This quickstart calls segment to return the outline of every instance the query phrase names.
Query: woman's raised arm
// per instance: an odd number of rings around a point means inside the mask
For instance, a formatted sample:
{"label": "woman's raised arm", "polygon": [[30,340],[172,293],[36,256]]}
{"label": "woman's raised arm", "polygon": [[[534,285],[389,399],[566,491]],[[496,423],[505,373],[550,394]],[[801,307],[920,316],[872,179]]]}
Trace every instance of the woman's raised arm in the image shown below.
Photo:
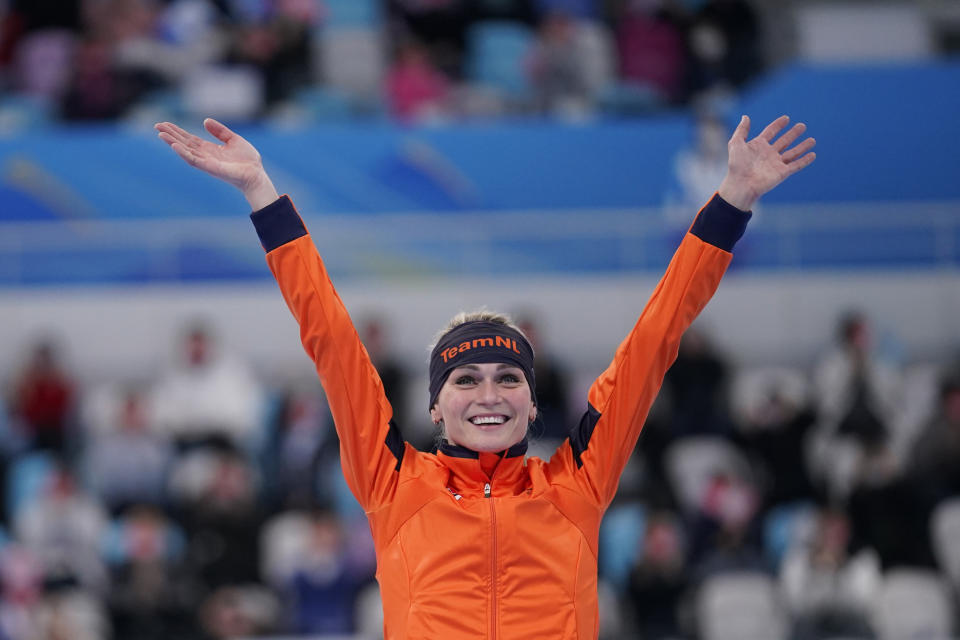
{"label": "woman's raised arm", "polygon": [[550,466],[567,466],[585,494],[590,495],[604,509],[613,498],[621,472],[633,450],[648,412],[661,386],[665,373],[676,358],[681,337],[714,294],[730,262],[732,248],[744,231],[755,201],[791,175],[810,165],[815,159],[813,138],[800,139],[807,127],[798,123],[780,135],[789,122],[787,115],[777,118],[752,140],[747,140],[751,121],[744,115],[729,141],[728,171],[715,196],[700,211],[632,330],[620,345],[609,367],[591,386],[588,396],[588,410],[568,441],[550,461]]}
{"label": "woman's raised arm", "polygon": [[263,167],[260,154],[253,145],[221,123],[208,117],[203,124],[207,132],[224,144],[218,144],[196,136],[169,122],[162,122],[155,125],[159,138],[168,144],[187,163],[240,189],[254,211],[260,210],[280,197]]}
{"label": "woman's raised arm", "polygon": [[292,313],[300,327],[301,342],[314,363],[326,393],[340,439],[343,472],[351,489],[364,509],[378,509],[393,496],[405,448],[378,375],[359,339],[345,307],[334,289],[322,260],[301,218],[288,198],[280,198],[262,165],[260,154],[248,141],[214,119],[205,119],[203,128],[220,142],[204,140],[169,122],[158,123],[155,127],[160,138],[189,164],[240,189],[252,208],[251,218],[266,252],[266,260]]}

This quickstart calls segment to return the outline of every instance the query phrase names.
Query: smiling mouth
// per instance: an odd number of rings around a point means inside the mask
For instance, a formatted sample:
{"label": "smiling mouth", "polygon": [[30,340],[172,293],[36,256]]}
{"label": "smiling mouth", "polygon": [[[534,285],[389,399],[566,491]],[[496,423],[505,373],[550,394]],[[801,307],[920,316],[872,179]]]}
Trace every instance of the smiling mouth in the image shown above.
{"label": "smiling mouth", "polygon": [[469,420],[473,425],[483,427],[493,427],[501,425],[507,422],[507,416],[501,415],[483,415],[481,416],[475,416],[469,419]]}

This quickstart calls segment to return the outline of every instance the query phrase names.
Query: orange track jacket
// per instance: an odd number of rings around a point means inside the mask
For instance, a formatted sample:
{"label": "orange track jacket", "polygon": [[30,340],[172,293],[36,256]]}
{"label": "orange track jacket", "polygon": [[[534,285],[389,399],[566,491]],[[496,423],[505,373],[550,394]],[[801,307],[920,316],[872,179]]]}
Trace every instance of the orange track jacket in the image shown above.
{"label": "orange track jacket", "polygon": [[602,516],[615,494],[622,469],[633,450],[648,411],[676,354],[681,335],[713,295],[731,258],[730,249],[743,232],[749,216],[715,196],[698,215],[633,329],[618,348],[612,362],[589,389],[587,412],[549,462],[525,456],[525,440],[505,452],[489,478],[477,452],[446,444],[435,453],[420,452],[401,440],[379,378],[303,224],[286,196],[251,215],[285,300],[299,324],[303,347],[313,360],[329,400],[341,444],[342,467],[349,486],[368,516],[376,548],[387,639],[443,640],[476,639],[590,639],[598,636],[597,573],[598,536]]}

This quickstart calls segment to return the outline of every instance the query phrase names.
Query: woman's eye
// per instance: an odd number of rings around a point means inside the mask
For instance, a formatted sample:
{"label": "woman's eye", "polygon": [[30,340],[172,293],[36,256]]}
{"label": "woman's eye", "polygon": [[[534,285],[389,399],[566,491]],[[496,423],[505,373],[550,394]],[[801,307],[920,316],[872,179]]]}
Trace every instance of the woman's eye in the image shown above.
{"label": "woman's eye", "polygon": [[463,386],[470,385],[475,383],[475,379],[472,376],[464,375],[456,378],[455,383],[456,385]]}
{"label": "woman's eye", "polygon": [[520,382],[520,378],[516,375],[511,373],[512,374],[505,374],[500,378],[501,382],[514,384]]}

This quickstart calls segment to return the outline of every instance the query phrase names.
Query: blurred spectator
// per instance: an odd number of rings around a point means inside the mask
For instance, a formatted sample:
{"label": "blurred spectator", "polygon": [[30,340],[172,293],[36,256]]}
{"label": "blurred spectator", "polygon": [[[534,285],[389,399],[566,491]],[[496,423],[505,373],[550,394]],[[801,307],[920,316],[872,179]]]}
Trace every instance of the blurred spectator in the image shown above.
{"label": "blurred spectator", "polygon": [[313,28],[320,18],[317,3],[307,0],[279,0],[274,2],[264,3],[265,11],[258,19],[235,24],[228,62],[249,65],[255,68],[264,80],[265,101],[268,106],[291,96],[295,90],[309,84],[311,78],[312,42]]}
{"label": "blurred spectator", "polygon": [[852,556],[848,553],[852,527],[846,514],[839,510],[828,508],[819,512],[809,545],[798,546],[789,552],[780,571],[780,582],[783,595],[794,619],[796,640],[815,640],[827,637],[862,638],[872,637],[870,625],[871,606],[881,579],[880,566],[876,554],[867,548]]}
{"label": "blurred spectator", "polygon": [[667,512],[651,514],[641,543],[642,551],[630,574],[629,591],[630,607],[635,617],[635,624],[640,637],[646,640],[656,640],[681,637],[680,611],[681,603],[688,586],[688,576],[681,530],[675,518]]}
{"label": "blurred spectator", "polygon": [[206,325],[194,324],[185,331],[175,362],[159,381],[155,390],[152,405],[156,411],[157,424],[161,431],[171,436],[182,447],[214,443],[243,450],[251,446],[260,435],[262,403],[262,391],[246,363],[234,355],[224,352]]}
{"label": "blurred spectator", "polygon": [[456,79],[462,78],[469,0],[386,0],[393,24],[392,38],[396,41],[402,41],[411,37],[424,45],[429,54],[429,58],[445,77]]}
{"label": "blurred spectator", "polygon": [[[528,338],[536,354],[534,375],[537,393],[538,420],[543,426],[542,437],[556,444],[565,439],[574,425],[570,413],[569,374],[557,359],[552,355],[542,337],[538,322],[530,315],[522,315],[517,318],[517,324]],[[553,454],[551,450],[547,455]]]}
{"label": "blurred spectator", "polygon": [[37,612],[43,595],[43,569],[39,560],[34,554],[21,544],[14,543],[6,545],[0,553],[0,638],[14,640],[39,637],[38,618]]}
{"label": "blurred spectator", "polygon": [[371,359],[383,385],[385,394],[392,407],[394,420],[405,430],[404,435],[410,441],[419,444],[418,431],[407,421],[415,418],[411,416],[408,405],[409,373],[404,365],[392,351],[390,340],[390,324],[388,319],[371,315],[361,323],[359,332],[361,340]]}
{"label": "blurred spectator", "polygon": [[448,92],[448,82],[441,72],[432,65],[427,52],[421,45],[412,40],[399,44],[395,59],[388,72],[386,82],[386,92],[391,113],[400,120],[407,122],[436,120],[445,117],[447,110],[445,104]]}
{"label": "blurred spectator", "polygon": [[55,103],[66,88],[73,48],[82,27],[81,0],[11,0],[9,10],[3,20],[0,36],[0,69],[9,65],[13,67],[12,84],[16,90],[49,103]]}
{"label": "blurred spectator", "polygon": [[[948,371],[941,383],[936,413],[922,430],[909,455],[908,480],[911,491],[913,514],[924,523],[930,522],[935,509],[943,502],[960,495],[960,371]],[[925,533],[924,529],[917,527],[919,533]]]}
{"label": "blurred spectator", "polygon": [[228,36],[219,23],[216,10],[211,3],[204,0],[174,0],[167,2],[143,0],[129,4],[128,12],[134,13],[135,17],[113,30],[114,60],[119,70],[137,79],[144,90],[173,86],[184,81],[189,74],[198,68],[207,66],[222,59],[226,52]]}
{"label": "blurred spectator", "polygon": [[673,162],[673,183],[666,196],[666,218],[672,224],[685,228],[689,225],[691,212],[696,212],[708,202],[725,176],[727,168],[727,141],[729,137],[729,130],[723,120],[709,110],[702,110],[696,119],[695,142],[692,148],[684,148],[677,153]]}
{"label": "blurred spectator", "polygon": [[119,118],[142,94],[161,83],[160,78],[147,67],[138,67],[129,63],[125,65],[118,64],[117,52],[126,42],[147,36],[153,30],[158,10],[153,0],[99,0],[84,4],[84,33],[75,46],[67,84],[60,101],[60,115],[66,120],[107,120]]}
{"label": "blurred spectator", "polygon": [[670,9],[666,0],[630,0],[618,22],[616,32],[621,77],[624,82],[653,90],[664,102],[673,102],[682,98],[685,67],[685,49],[683,33],[679,19]]}
{"label": "blurred spectator", "polygon": [[767,507],[814,498],[816,492],[803,454],[808,438],[816,422],[815,415],[804,397],[791,393],[784,380],[772,379],[766,388],[762,399],[743,420],[739,434],[746,448],[760,465],[762,476],[767,484],[764,493]]}
{"label": "blurred spectator", "polygon": [[672,434],[674,438],[693,434],[731,435],[731,428],[728,401],[729,364],[715,349],[708,335],[701,329],[693,326],[682,338],[677,358],[665,376],[664,385],[668,390],[671,412]]}
{"label": "blurred spectator", "polygon": [[946,365],[943,370],[943,378],[946,380],[960,380],[960,350],[959,352],[954,353]]}
{"label": "blurred spectator", "polygon": [[606,24],[598,20],[588,19],[581,19],[576,22],[575,36],[580,58],[581,72],[585,79],[591,107],[591,111],[595,110],[600,99],[608,93],[615,83],[618,67],[616,46],[613,34]]}
{"label": "blurred spectator", "polygon": [[669,479],[667,467],[667,452],[675,437],[670,413],[671,405],[667,392],[661,391],[649,412],[634,454],[636,460],[632,460],[627,469],[637,466],[643,469],[641,490],[645,501],[654,507],[666,509],[677,509],[677,498]]}
{"label": "blurred spectator", "polygon": [[255,471],[245,459],[234,451],[197,448],[181,456],[171,475],[172,492],[178,504],[189,540],[188,561],[204,586],[215,587],[256,581],[259,575],[259,530],[264,518],[259,498],[259,481]]}
{"label": "blurred spectator", "polygon": [[112,566],[112,584],[110,606],[115,637],[146,640],[181,637],[193,626],[191,613],[195,604],[195,587],[183,574],[182,565],[184,546],[183,534],[156,508],[144,505],[134,506],[115,526],[108,553]]}
{"label": "blurred spectator", "polygon": [[[860,454],[856,462],[853,486],[847,506],[852,525],[851,549],[858,550],[867,547],[876,551],[884,568],[907,566],[934,567],[928,523],[930,510],[917,497],[911,479],[903,473],[902,465],[893,453],[885,436],[876,436],[860,445]],[[891,512],[898,515],[894,518],[890,517]]]}
{"label": "blurred spectator", "polygon": [[37,637],[53,640],[99,640],[110,637],[111,629],[108,616],[102,601],[89,591],[75,588],[64,588],[50,591],[43,598],[37,611],[37,618],[39,633]]}
{"label": "blurred spectator", "polygon": [[938,502],[948,497],[960,495],[960,377],[954,374],[945,378],[942,382],[937,412],[933,418],[924,428],[915,444],[910,457],[910,466],[917,477],[920,489],[925,500],[931,508]]}
{"label": "blurred spectator", "polygon": [[164,498],[166,474],[172,459],[172,451],[168,442],[153,431],[150,422],[149,398],[142,390],[131,388],[122,393],[116,400],[108,427],[89,434],[84,453],[84,475],[90,487],[112,512],[117,512],[128,504],[142,502],[161,504]]}
{"label": "blurred spectator", "polygon": [[555,12],[545,16],[540,25],[539,32],[528,62],[531,81],[535,90],[537,107],[540,112],[553,115],[574,116],[588,115],[595,107],[591,102],[591,83],[584,63],[584,51],[578,38],[577,24],[567,13]]}
{"label": "blurred spectator", "polygon": [[696,518],[689,529],[691,543],[690,552],[695,579],[700,582],[716,574],[738,571],[764,571],[766,568],[761,557],[755,519],[760,505],[760,497],[757,488],[746,480],[724,472],[715,473],[705,492]]}
{"label": "blurred spectator", "polygon": [[324,458],[339,455],[339,442],[336,437],[330,412],[321,390],[312,386],[307,389],[289,389],[282,398],[270,433],[272,437],[267,450],[267,467],[265,475],[268,490],[275,504],[289,508],[304,508],[316,502],[318,468]]}
{"label": "blurred spectator", "polygon": [[722,527],[737,528],[748,524],[756,513],[759,505],[758,496],[755,487],[743,479],[724,473],[716,473],[708,486],[700,508],[702,514]]}
{"label": "blurred spectator", "polygon": [[885,451],[891,423],[900,399],[900,379],[897,370],[878,358],[873,348],[870,324],[867,317],[857,311],[845,315],[839,323],[838,344],[821,358],[814,372],[813,381],[816,394],[819,425],[817,448],[813,457],[819,467],[814,471],[823,475],[832,494],[840,499],[847,494],[862,447]]}
{"label": "blurred spectator", "polygon": [[61,466],[51,477],[44,491],[38,499],[24,507],[16,516],[13,524],[17,539],[40,559],[45,582],[64,585],[79,585],[102,592],[106,586],[106,573],[100,552],[101,538],[106,531],[107,515],[97,501],[79,490],[72,474]]}
{"label": "blurred spectator", "polygon": [[75,396],[75,384],[70,376],[61,365],[59,351],[51,340],[43,340],[32,347],[28,360],[22,372],[17,376],[12,403],[12,414],[20,429],[27,438],[30,448],[52,451],[61,454],[66,453],[68,433]]}
{"label": "blurred spectator", "polygon": [[689,35],[691,54],[691,63],[689,71],[690,89],[693,94],[738,88],[751,79],[762,69],[760,21],[754,9],[747,0],[707,0],[695,14]]}
{"label": "blurred spectator", "polygon": [[[317,27],[324,18],[324,5],[316,0],[72,0],[62,2],[10,0],[10,9],[0,24],[0,73],[7,71],[13,90],[59,108],[61,117],[70,120],[146,119],[156,112],[184,110],[239,120],[266,116],[264,108],[280,107],[315,77]],[[385,43],[378,34],[372,52],[397,47],[401,86],[422,85],[413,95],[428,94],[424,102],[436,103],[448,79],[463,116],[498,114],[498,107],[488,94],[455,84],[464,78],[468,28],[480,22],[511,21],[543,29],[542,43],[532,70],[542,112],[573,117],[589,116],[598,101],[615,109],[647,109],[665,102],[683,101],[692,93],[740,86],[762,68],[758,19],[746,0],[712,0],[684,5],[695,12],[690,33],[691,64],[685,64],[685,26],[672,0],[385,0],[388,20]],[[437,70],[435,74],[413,74],[417,82],[407,77],[408,40],[422,43],[427,68]],[[625,91],[609,92],[617,64],[616,53]],[[617,33],[617,53],[613,50],[607,24]],[[526,110],[530,104],[523,100],[512,103],[511,110]],[[391,110],[405,112],[393,95]],[[371,79],[364,85],[371,89],[380,81]]]}
{"label": "blurred spectator", "polygon": [[223,587],[216,590],[200,604],[199,616],[205,639],[214,640],[225,640],[244,637],[253,637],[270,633],[275,627],[278,616],[279,606],[275,596],[262,587],[250,585]]}
{"label": "blurred spectator", "polygon": [[356,599],[361,587],[368,583],[372,577],[361,567],[352,566],[344,542],[344,533],[338,520],[331,513],[317,512],[311,517],[311,526],[305,553],[291,579],[289,587],[292,604],[292,631],[299,634],[316,635],[353,633],[356,628],[355,613]]}
{"label": "blurred spectator", "polygon": [[896,388],[899,382],[897,374],[874,356],[871,331],[865,316],[853,314],[844,319],[841,328],[842,347],[824,360],[816,372],[822,398],[821,413],[824,419],[837,418],[837,434],[849,435],[863,442],[885,437],[889,432],[889,423],[893,416],[895,408],[894,402],[899,395]]}
{"label": "blurred spectator", "polygon": [[74,55],[71,76],[60,105],[60,113],[63,118],[70,121],[91,120],[106,120],[118,118],[132,102],[133,92],[116,71],[113,66],[112,47],[108,41],[90,38],[78,43]]}

